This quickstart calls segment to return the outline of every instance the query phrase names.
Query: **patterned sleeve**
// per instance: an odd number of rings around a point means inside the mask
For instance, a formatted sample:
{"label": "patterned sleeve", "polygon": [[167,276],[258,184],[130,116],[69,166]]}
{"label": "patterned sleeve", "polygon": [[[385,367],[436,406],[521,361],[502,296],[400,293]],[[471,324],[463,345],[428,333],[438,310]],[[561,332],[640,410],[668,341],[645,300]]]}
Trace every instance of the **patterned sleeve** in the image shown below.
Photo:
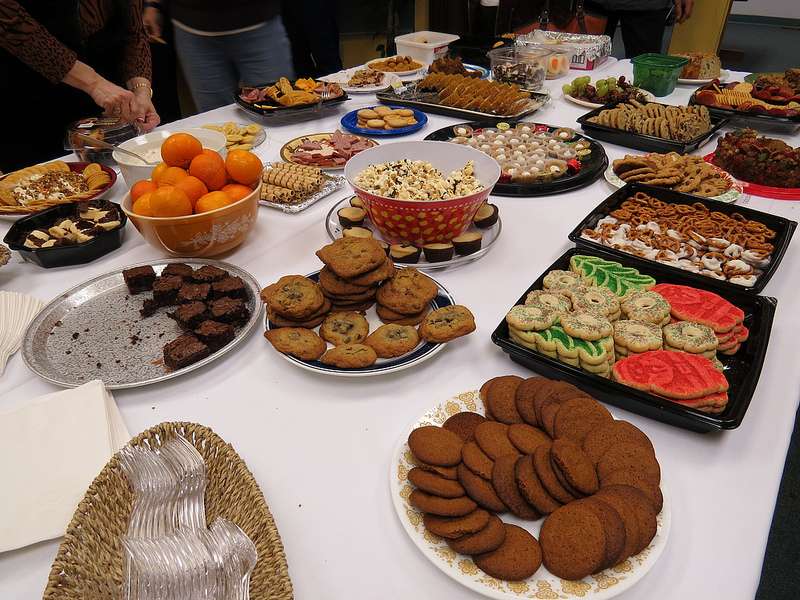
{"label": "patterned sleeve", "polygon": [[61,82],[77,60],[76,54],[57,39],[14,0],[0,0],[0,46],[8,52],[53,83]]}
{"label": "patterned sleeve", "polygon": [[134,77],[143,77],[152,81],[152,68],[150,47],[148,39],[144,29],[142,17],[143,11],[142,0],[132,0],[130,4],[128,31],[128,43],[125,49],[125,57],[122,72],[125,82]]}

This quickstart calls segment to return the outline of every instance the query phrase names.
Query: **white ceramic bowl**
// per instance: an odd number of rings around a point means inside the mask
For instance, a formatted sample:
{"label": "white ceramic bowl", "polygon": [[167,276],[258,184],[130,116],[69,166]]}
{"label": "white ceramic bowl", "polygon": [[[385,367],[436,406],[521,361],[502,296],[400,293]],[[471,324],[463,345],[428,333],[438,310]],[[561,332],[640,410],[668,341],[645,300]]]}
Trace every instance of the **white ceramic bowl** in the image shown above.
{"label": "white ceramic bowl", "polygon": [[[204,148],[215,150],[224,156],[226,147],[226,136],[220,132],[201,128],[189,129],[174,129],[166,127],[128,140],[119,145],[122,148],[143,155],[150,151],[156,150],[160,156],[160,147],[164,140],[174,133],[183,132],[191,134],[199,140]],[[139,180],[148,179],[155,165],[136,164],[136,160],[128,155],[115,150],[112,155],[119,167],[123,178],[128,189]]]}

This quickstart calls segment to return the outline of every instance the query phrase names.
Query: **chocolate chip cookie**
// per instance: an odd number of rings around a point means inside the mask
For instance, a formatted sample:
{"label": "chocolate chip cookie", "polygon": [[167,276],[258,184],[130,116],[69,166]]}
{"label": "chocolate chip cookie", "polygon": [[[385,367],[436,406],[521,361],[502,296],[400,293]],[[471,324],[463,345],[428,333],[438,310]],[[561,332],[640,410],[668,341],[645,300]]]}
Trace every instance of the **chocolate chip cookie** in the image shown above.
{"label": "chocolate chip cookie", "polygon": [[283,327],[278,329],[270,329],[264,333],[265,338],[280,352],[294,356],[302,360],[317,360],[322,356],[327,347],[326,343],[314,332],[308,329]]}
{"label": "chocolate chip cookie", "polygon": [[371,238],[361,238],[343,237],[317,251],[316,255],[338,276],[346,279],[353,278],[372,270],[385,262],[386,254],[377,241]]}
{"label": "chocolate chip cookie", "polygon": [[355,344],[343,344],[335,347],[327,351],[320,359],[322,363],[346,369],[355,368],[365,368],[375,363],[377,356],[374,350],[370,347],[363,344],[353,343]]}
{"label": "chocolate chip cookie", "polygon": [[438,294],[438,287],[429,277],[412,268],[405,268],[396,271],[393,277],[382,284],[378,291],[376,296],[378,303],[397,313],[405,315],[415,315],[423,311]]}
{"label": "chocolate chip cookie", "polygon": [[427,341],[437,343],[444,343],[468,334],[476,329],[474,317],[467,307],[459,305],[453,305],[437,309],[428,314],[419,326],[419,335]]}
{"label": "chocolate chip cookie", "polygon": [[379,327],[367,337],[364,343],[374,349],[378,357],[385,358],[391,358],[401,356],[413,350],[419,343],[419,335],[414,327],[405,325],[385,324]]}
{"label": "chocolate chip cookie", "polygon": [[344,344],[355,344],[360,343],[366,339],[369,333],[369,325],[365,317],[359,313],[350,311],[352,312],[340,312],[329,314],[322,323],[320,330],[320,336],[325,340],[337,346]]}
{"label": "chocolate chip cookie", "polygon": [[271,293],[265,294],[266,290],[262,291],[262,298],[266,295],[267,307],[277,315],[288,319],[301,320],[305,319],[320,309],[324,302],[324,297],[318,284],[303,276],[297,275],[288,275],[280,278],[272,289]]}
{"label": "chocolate chip cookie", "polygon": [[319,283],[323,290],[335,295],[356,294],[364,293],[370,289],[370,285],[357,285],[348,280],[341,278],[334,273],[329,267],[324,266],[319,273]]}

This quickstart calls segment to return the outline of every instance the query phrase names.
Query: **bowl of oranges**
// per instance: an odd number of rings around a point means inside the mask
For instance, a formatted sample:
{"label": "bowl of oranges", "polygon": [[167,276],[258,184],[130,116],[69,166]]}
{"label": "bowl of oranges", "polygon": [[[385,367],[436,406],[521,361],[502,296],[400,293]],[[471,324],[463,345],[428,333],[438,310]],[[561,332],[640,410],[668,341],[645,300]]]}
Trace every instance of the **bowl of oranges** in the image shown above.
{"label": "bowl of oranges", "polygon": [[263,164],[256,155],[247,150],[232,150],[224,157],[216,151],[203,147],[199,139],[187,132],[171,134],[161,145],[162,162],[154,168],[149,178],[136,181],[122,200],[121,207],[136,228],[150,244],[172,255],[184,257],[208,257],[226,252],[242,243],[254,226],[257,215]]}

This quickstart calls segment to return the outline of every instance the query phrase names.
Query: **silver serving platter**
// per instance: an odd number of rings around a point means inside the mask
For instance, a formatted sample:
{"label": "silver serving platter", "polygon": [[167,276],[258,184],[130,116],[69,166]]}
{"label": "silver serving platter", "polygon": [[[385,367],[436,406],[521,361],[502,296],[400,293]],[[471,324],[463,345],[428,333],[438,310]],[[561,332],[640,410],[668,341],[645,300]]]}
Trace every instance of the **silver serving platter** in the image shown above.
{"label": "silver serving platter", "polygon": [[[76,387],[94,379],[101,379],[109,390],[144,386],[170,379],[205,366],[238,346],[262,319],[263,305],[259,297],[260,285],[248,272],[232,264],[216,260],[188,259],[166,259],[136,264],[93,278],[66,291],[45,306],[28,327],[22,343],[22,356],[27,366],[40,377],[62,387]],[[238,329],[232,341],[204,359],[175,371],[169,371],[163,364],[163,346],[183,333],[178,324],[165,313],[168,309],[162,308],[150,317],[142,318],[139,311],[145,298],[151,297],[151,292],[130,295],[121,272],[131,267],[152,265],[157,274],[169,263],[184,263],[194,266],[213,265],[241,278],[248,288],[248,305],[251,315],[247,323]]]}
{"label": "silver serving platter", "polygon": [[[259,204],[265,206],[276,209],[289,214],[296,214],[308,208],[320,200],[328,196],[339,189],[344,185],[345,181],[343,176],[325,172],[321,173],[325,182],[319,190],[302,201],[295,204],[288,204],[259,199]],[[288,164],[286,163],[276,162],[266,164],[265,169],[271,169],[273,165]]]}

